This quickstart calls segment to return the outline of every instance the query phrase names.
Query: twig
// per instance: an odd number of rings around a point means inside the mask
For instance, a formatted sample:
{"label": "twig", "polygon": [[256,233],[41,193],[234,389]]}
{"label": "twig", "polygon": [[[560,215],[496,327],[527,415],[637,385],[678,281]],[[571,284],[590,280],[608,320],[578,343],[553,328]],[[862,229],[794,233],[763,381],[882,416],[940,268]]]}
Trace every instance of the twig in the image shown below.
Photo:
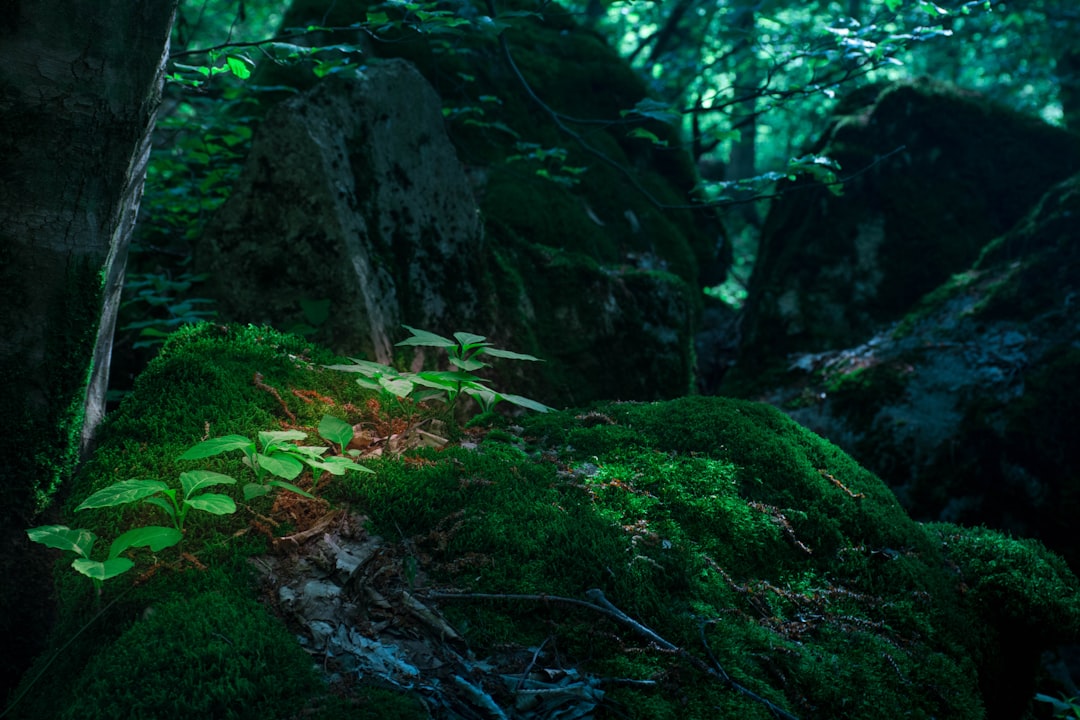
{"label": "twig", "polygon": [[692,654],[668,641],[651,629],[632,618],[608,601],[601,590],[596,588],[588,590],[585,594],[592,602],[567,597],[530,594],[456,593],[450,593],[435,591],[425,591],[425,597],[436,599],[495,600],[503,601],[550,602],[584,607],[607,616],[646,637],[656,645],[685,659],[698,669],[711,676],[732,689],[763,705],[777,717],[787,720],[799,720],[796,716],[792,715],[772,702],[733,680],[719,664],[713,659],[715,667],[710,666]]}

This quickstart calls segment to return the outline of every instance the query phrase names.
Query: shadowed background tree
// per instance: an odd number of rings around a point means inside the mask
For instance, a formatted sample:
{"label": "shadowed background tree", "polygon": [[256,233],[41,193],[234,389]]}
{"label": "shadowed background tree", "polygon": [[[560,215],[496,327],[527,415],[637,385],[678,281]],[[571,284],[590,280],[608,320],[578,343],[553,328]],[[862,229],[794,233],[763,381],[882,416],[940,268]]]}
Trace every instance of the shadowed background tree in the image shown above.
{"label": "shadowed background tree", "polygon": [[123,282],[127,246],[137,213],[150,150],[150,138],[158,103],[176,0],[97,0],[4,2],[0,24],[0,257],[0,405],[4,410],[4,432],[0,434],[4,499],[0,513],[0,573],[5,578],[0,603],[0,633],[6,646],[0,666],[0,694],[16,682],[28,654],[36,650],[46,625],[48,567],[26,561],[31,552],[24,530],[70,474],[103,414],[115,318]]}

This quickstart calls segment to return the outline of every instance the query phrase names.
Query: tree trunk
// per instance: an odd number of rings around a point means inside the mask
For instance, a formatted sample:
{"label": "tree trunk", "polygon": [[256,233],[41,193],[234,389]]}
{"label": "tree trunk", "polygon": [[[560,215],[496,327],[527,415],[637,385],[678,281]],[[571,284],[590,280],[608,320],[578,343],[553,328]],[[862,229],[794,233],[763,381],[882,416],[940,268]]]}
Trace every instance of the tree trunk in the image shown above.
{"label": "tree trunk", "polygon": [[7,0],[0,23],[0,199],[0,401],[7,429],[0,434],[4,496],[0,512],[0,571],[6,579],[0,603],[0,632],[13,658],[0,662],[1,682],[15,683],[25,655],[44,631],[39,622],[43,598],[35,595],[33,582],[18,582],[27,564],[25,528],[70,473],[102,414],[116,310],[122,285],[128,242],[140,199],[176,0]]}
{"label": "tree trunk", "polygon": [[[760,61],[757,56],[755,3],[751,0],[744,0],[731,11],[730,27],[739,42],[743,44],[744,50],[736,59],[733,87],[734,97],[744,99],[732,107],[731,126],[740,130],[740,138],[733,142],[725,175],[726,180],[735,181],[757,176],[756,142],[757,128],[757,104],[762,74]],[[760,223],[754,204],[747,203],[738,207],[741,215],[755,227]]]}

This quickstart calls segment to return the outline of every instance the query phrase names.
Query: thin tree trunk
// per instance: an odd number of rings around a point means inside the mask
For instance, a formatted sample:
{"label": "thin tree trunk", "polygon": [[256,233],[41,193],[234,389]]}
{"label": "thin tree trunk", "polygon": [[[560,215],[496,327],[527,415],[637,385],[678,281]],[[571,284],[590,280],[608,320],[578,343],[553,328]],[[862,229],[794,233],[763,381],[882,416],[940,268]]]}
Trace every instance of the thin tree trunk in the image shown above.
{"label": "thin tree trunk", "polygon": [[[29,650],[27,638],[45,631],[27,618],[44,605],[31,586],[17,579],[25,564],[25,527],[71,472],[102,413],[112,336],[131,228],[138,210],[155,113],[158,105],[176,0],[7,0],[0,23],[0,379],[0,397],[5,429],[0,434],[4,502],[0,509],[0,571],[6,579],[0,601],[0,631],[9,653]],[[0,682],[16,682],[23,656],[0,662]]]}
{"label": "thin tree trunk", "polygon": [[[745,0],[742,4],[732,9],[730,25],[745,49],[741,56],[736,58],[736,71],[734,81],[734,96],[746,99],[732,107],[731,125],[740,129],[740,138],[732,144],[725,180],[735,181],[755,176],[757,172],[756,151],[758,86],[761,81],[761,68],[757,53],[756,30],[756,16],[754,0]],[[758,225],[759,221],[754,204],[747,204],[740,207],[740,211],[750,224]]]}

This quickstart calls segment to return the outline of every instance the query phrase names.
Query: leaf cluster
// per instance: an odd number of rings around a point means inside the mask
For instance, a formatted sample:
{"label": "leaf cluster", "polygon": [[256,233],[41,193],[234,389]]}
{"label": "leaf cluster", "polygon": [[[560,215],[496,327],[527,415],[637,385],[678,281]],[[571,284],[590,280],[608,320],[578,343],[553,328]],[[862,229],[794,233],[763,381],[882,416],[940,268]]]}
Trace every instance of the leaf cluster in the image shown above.
{"label": "leaf cluster", "polygon": [[[52,548],[73,552],[78,556],[71,565],[76,571],[91,578],[99,589],[104,581],[124,573],[134,567],[134,562],[121,554],[132,548],[147,547],[154,553],[176,545],[183,539],[185,520],[192,509],[219,516],[236,513],[237,505],[231,497],[222,493],[205,491],[210,487],[237,484],[232,476],[206,470],[181,472],[179,489],[154,479],[131,479],[115,483],[94,493],[76,507],[76,511],[115,507],[141,502],[162,509],[173,526],[146,526],[129,529],[113,541],[104,560],[95,560],[91,557],[98,538],[91,530],[60,525],[42,526],[26,530],[30,540]],[[179,460],[199,460],[236,450],[244,452],[243,462],[255,473],[256,482],[245,484],[243,491],[245,502],[267,494],[276,487],[308,497],[313,496],[290,482],[307,467],[321,474],[344,475],[347,471],[374,472],[355,461],[359,451],[346,450],[353,437],[353,427],[339,418],[325,414],[319,425],[319,434],[340,449],[342,455],[325,457],[328,447],[295,445],[293,441],[305,440],[308,434],[297,430],[259,432],[258,442],[241,435],[230,435],[202,441],[181,454]]]}
{"label": "leaf cluster", "polygon": [[489,386],[489,381],[475,374],[479,370],[490,366],[480,356],[527,361],[540,361],[535,356],[496,348],[486,341],[487,337],[465,332],[456,332],[453,339],[404,325],[413,335],[396,346],[431,347],[445,350],[452,369],[414,372],[401,372],[384,364],[353,358],[352,363],[326,366],[330,369],[360,374],[356,381],[364,388],[380,392],[387,392],[400,399],[408,397],[418,402],[434,399],[444,401],[452,410],[461,394],[474,399],[485,413],[490,411],[502,400],[523,408],[540,412],[548,412],[551,408],[537,401],[518,395],[497,391]]}

